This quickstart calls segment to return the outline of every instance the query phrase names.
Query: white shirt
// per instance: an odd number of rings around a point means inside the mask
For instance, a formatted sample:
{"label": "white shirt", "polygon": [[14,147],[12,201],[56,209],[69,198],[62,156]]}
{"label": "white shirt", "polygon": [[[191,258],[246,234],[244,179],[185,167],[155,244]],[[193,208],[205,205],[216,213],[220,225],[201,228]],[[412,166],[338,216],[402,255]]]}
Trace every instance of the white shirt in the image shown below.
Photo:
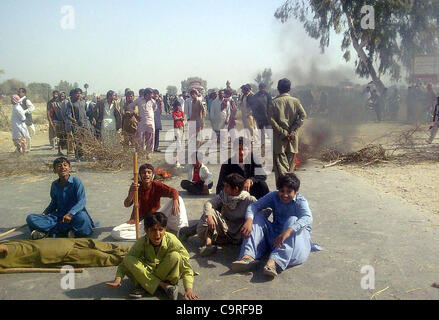
{"label": "white shirt", "polygon": [[[26,113],[32,113],[35,109],[35,107],[30,100],[31,99],[27,99],[26,102],[27,109],[23,111]],[[19,102],[21,105],[22,101],[26,98],[26,96],[22,96],[24,97],[20,98]]]}
{"label": "white shirt", "polygon": [[181,109],[184,108],[185,104],[185,101],[183,97],[181,96],[180,96],[176,99],[180,102],[181,108]]}
{"label": "white shirt", "polygon": [[[203,164],[201,164],[199,175],[200,179],[207,185],[210,185],[208,184],[213,183],[212,175],[207,167]],[[187,164],[186,168],[187,174],[187,179],[190,181],[192,181],[193,177],[194,169],[195,164]]]}
{"label": "white shirt", "polygon": [[186,119],[189,119],[191,117],[192,105],[192,98],[188,98],[185,100],[184,107],[184,113],[186,117]]}
{"label": "white shirt", "polygon": [[105,101],[104,106],[104,111],[103,118],[102,129],[107,130],[115,130],[116,128],[116,120],[114,114],[115,103],[113,101],[110,106],[107,101]]}
{"label": "white shirt", "polygon": [[213,130],[218,131],[225,128],[226,126],[226,121],[228,121],[230,117],[230,102],[228,101],[225,109],[221,111],[221,106],[223,102],[223,100],[218,97],[216,99],[212,101],[210,109],[210,118]]}
{"label": "white shirt", "polygon": [[19,103],[14,105],[13,104],[11,119],[11,124],[12,138],[15,139],[19,139],[23,136],[27,139],[29,139],[29,133],[24,121],[26,119],[25,112],[20,104]]}

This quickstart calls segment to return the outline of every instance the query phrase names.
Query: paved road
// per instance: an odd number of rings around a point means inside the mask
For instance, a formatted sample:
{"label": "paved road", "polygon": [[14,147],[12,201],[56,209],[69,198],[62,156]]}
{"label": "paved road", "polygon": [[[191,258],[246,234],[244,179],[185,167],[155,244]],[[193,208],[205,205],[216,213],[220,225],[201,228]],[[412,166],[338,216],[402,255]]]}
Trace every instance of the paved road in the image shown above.
{"label": "paved road", "polygon": [[[193,267],[201,274],[195,278],[195,291],[202,299],[369,299],[373,293],[388,287],[376,299],[439,299],[439,289],[429,287],[435,281],[439,281],[438,247],[439,235],[439,218],[420,212],[414,207],[391,195],[381,193],[365,182],[335,167],[322,169],[320,163],[309,161],[297,172],[302,184],[301,193],[308,199],[314,218],[312,239],[323,247],[324,251],[312,253],[304,265],[286,270],[275,280],[267,281],[260,270],[247,274],[230,274],[228,267],[238,254],[239,247],[226,247],[214,256],[207,258],[198,257],[196,251],[199,244],[197,238],[191,238],[187,245]],[[105,287],[104,282],[113,279],[117,267],[103,268],[90,268],[75,277],[76,290],[64,291],[60,286],[62,275],[54,274],[26,274],[0,275],[0,299],[125,299],[131,287],[128,280],[124,280],[122,288],[114,290]],[[100,240],[111,241],[109,235],[112,227],[126,220],[130,214],[130,210],[123,207],[123,200],[130,184],[131,173],[127,171],[115,173],[98,173],[76,170],[76,175],[82,179],[87,193],[87,208],[95,220],[101,222],[93,237]],[[56,177],[50,173],[38,176],[27,176],[11,179],[0,179],[0,233],[14,226],[23,224],[28,213],[42,211],[48,203],[50,184]],[[209,196],[193,197],[182,192],[190,221],[195,222],[201,215],[203,203]],[[375,289],[361,289],[362,266],[373,266],[375,273]],[[28,231],[11,234],[10,239],[19,239],[28,236]],[[168,180],[168,184],[179,189],[180,176]],[[268,177],[270,190],[275,190],[274,175]],[[211,166],[214,176],[218,177],[219,165]],[[41,147],[39,153],[52,153]],[[170,128],[170,121],[164,120],[165,126]],[[163,299],[159,296],[145,299]]]}

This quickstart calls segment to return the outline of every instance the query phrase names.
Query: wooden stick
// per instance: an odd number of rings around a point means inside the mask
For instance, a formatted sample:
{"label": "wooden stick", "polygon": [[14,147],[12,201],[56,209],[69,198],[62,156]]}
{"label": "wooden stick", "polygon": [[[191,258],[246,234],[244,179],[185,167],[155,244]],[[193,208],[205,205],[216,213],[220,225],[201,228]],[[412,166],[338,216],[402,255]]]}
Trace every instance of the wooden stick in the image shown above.
{"label": "wooden stick", "polygon": [[[9,268],[1,269],[0,267],[0,274],[24,273],[60,273],[62,269],[63,268]],[[82,268],[75,268],[72,270],[76,273],[81,273],[85,270]],[[70,271],[73,269],[65,269]]]}
{"label": "wooden stick", "polygon": [[27,226],[27,224],[24,224],[24,225],[13,228],[10,230],[4,233],[0,234],[0,238],[2,238],[22,228]]}
{"label": "wooden stick", "polygon": [[[139,217],[139,213],[138,194],[138,187],[137,187],[134,196],[134,203],[135,221],[136,235],[136,239],[138,239],[142,236],[140,234]],[[133,156],[133,164],[134,182],[137,186],[138,183],[138,171],[137,156],[137,152],[135,152]]]}
{"label": "wooden stick", "polygon": [[338,160],[337,160],[333,162],[326,165],[323,165],[323,168],[327,168],[335,165],[339,163],[345,159],[340,159]]}

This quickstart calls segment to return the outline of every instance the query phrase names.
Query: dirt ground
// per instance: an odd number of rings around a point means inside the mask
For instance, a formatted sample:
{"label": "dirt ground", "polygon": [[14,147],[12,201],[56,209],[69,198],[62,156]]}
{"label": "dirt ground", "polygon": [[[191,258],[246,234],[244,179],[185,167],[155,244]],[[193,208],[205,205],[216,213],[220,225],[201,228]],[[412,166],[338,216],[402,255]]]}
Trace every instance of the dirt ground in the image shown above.
{"label": "dirt ground", "polygon": [[378,189],[386,193],[395,195],[416,206],[424,212],[431,214],[439,215],[439,198],[438,194],[439,178],[439,161],[435,163],[428,162],[413,164],[408,164],[404,166],[396,164],[382,164],[372,167],[368,167],[364,168],[355,166],[345,166],[344,169],[351,174],[362,178],[368,182],[372,188]]}
{"label": "dirt ground", "polygon": [[[338,166],[343,170],[349,173],[365,180],[371,187],[379,190],[399,197],[429,214],[439,215],[439,198],[437,195],[437,191],[439,184],[439,158],[434,161],[416,161],[408,159],[407,161],[393,161],[366,166],[357,165],[355,164]],[[395,138],[399,133],[413,128],[414,126],[398,122],[388,122],[376,123],[373,122],[361,125],[335,129],[333,133],[332,140],[339,144],[340,141],[345,142],[344,147],[349,152],[358,150],[369,143],[377,143],[382,144],[384,148],[391,149]],[[432,145],[426,145],[425,140],[428,136],[428,124],[421,125],[421,130],[414,138],[416,145],[425,150],[430,150],[439,148],[439,140],[437,137]],[[305,128],[305,140],[307,137],[306,133],[313,124],[309,123],[309,126]]]}

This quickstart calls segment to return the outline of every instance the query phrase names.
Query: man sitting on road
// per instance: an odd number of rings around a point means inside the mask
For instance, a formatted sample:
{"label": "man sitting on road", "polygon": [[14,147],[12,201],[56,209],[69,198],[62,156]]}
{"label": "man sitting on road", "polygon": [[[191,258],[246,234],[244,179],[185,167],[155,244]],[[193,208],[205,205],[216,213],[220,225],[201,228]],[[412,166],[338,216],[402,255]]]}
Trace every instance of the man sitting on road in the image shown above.
{"label": "man sitting on road", "polygon": [[35,240],[47,237],[67,237],[71,238],[78,237],[89,237],[93,232],[94,224],[85,207],[86,203],[85,189],[80,179],[70,175],[71,169],[70,162],[65,157],[61,157],[54,160],[53,165],[54,172],[60,177],[52,183],[50,194],[51,200],[49,205],[42,214],[30,214],[26,220],[31,232],[31,239]]}
{"label": "man sitting on road", "polygon": [[[139,168],[140,184],[133,183],[130,188],[128,195],[124,202],[124,206],[128,208],[133,205],[136,188],[138,188],[139,210],[139,221],[143,224],[144,218],[156,211],[160,211],[168,217],[168,225],[169,229],[176,233],[183,227],[188,225],[186,211],[183,200],[178,194],[177,190],[158,181],[154,181],[154,167],[150,164],[144,164]],[[136,240],[135,217],[134,209],[133,211],[130,220],[114,228],[111,233],[112,237],[117,240]],[[162,197],[173,199],[162,207],[160,201]]]}

